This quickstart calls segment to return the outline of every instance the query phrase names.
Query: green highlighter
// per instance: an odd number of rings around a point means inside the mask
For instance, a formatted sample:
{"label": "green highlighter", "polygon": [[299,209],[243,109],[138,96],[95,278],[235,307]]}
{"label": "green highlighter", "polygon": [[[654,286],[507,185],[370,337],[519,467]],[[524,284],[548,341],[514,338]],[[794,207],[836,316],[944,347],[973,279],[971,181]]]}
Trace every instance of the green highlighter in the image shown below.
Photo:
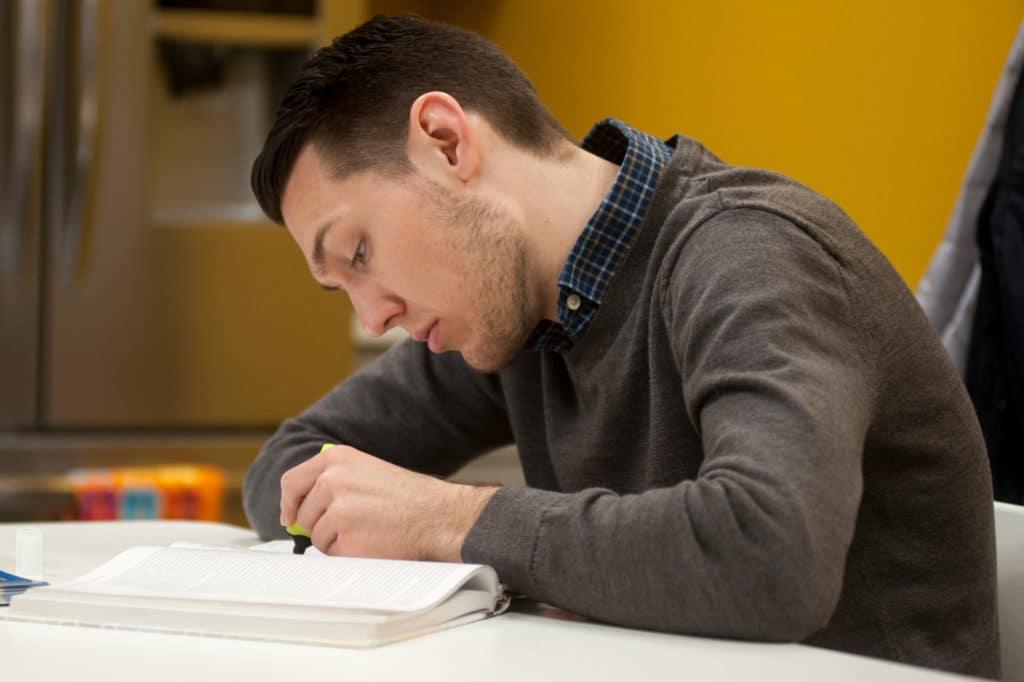
{"label": "green highlighter", "polygon": [[[309,531],[304,528],[297,522],[294,522],[285,527],[286,532],[292,537],[294,543],[293,550],[293,554],[303,554],[312,544]],[[335,445],[328,443],[322,446],[320,453]]]}
{"label": "green highlighter", "polygon": [[309,532],[296,522],[286,526],[286,531],[292,538],[294,543],[293,550],[293,554],[303,554],[312,545]]}

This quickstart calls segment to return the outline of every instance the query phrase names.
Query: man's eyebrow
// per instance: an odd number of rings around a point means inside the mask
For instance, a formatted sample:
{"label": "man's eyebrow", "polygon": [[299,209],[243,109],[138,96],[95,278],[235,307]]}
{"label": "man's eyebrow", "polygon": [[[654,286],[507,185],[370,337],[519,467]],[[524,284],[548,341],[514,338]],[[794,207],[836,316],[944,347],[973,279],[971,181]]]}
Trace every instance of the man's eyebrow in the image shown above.
{"label": "man's eyebrow", "polygon": [[311,257],[313,268],[313,274],[318,279],[326,277],[326,267],[324,249],[324,243],[327,232],[334,226],[334,221],[328,221],[319,227],[316,232]]}

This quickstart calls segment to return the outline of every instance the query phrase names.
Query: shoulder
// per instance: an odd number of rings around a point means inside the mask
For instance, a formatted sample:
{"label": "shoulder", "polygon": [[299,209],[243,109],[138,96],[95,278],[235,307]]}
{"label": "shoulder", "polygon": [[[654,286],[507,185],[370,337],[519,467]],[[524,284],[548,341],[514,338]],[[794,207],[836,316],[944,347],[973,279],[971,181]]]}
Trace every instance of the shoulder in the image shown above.
{"label": "shoulder", "polygon": [[692,296],[703,290],[749,290],[753,287],[790,284],[781,288],[792,293],[792,283],[802,281],[809,285],[840,283],[842,267],[834,246],[819,234],[780,212],[760,207],[740,206],[718,210],[697,225],[687,225],[684,230],[672,225],[672,215],[666,223],[669,241],[660,269],[659,286],[663,302],[668,303],[684,294]]}

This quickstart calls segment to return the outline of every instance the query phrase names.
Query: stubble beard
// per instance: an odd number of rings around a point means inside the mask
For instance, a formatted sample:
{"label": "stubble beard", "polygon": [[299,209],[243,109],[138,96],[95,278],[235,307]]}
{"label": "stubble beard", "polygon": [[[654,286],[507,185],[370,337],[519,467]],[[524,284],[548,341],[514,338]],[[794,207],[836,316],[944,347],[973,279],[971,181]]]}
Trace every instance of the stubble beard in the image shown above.
{"label": "stubble beard", "polygon": [[[502,234],[495,234],[490,242],[491,249],[482,253],[482,268],[476,273],[478,280],[472,283],[470,290],[481,293],[476,299],[477,343],[465,349],[462,354],[467,363],[482,372],[495,372],[509,365],[522,351],[530,332],[528,318],[529,309],[525,242],[518,225],[509,223]],[[490,305],[487,300],[487,292],[494,292]]]}
{"label": "stubble beard", "polygon": [[496,372],[510,364],[522,351],[531,331],[530,318],[531,307],[526,240],[522,227],[507,210],[478,198],[457,199],[443,189],[439,192],[435,189],[433,194],[448,226],[445,231],[460,278],[465,282],[465,290],[472,294],[475,341],[459,349],[465,361],[476,370],[487,373]]}

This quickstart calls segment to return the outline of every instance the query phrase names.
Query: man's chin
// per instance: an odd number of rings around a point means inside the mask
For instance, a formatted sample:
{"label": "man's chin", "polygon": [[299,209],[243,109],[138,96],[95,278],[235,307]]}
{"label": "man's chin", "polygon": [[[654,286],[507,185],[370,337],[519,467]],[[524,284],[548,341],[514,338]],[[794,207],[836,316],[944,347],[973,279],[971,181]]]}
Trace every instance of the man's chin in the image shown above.
{"label": "man's chin", "polygon": [[506,352],[500,355],[496,353],[486,354],[480,354],[467,349],[467,351],[459,350],[459,352],[466,364],[478,372],[490,374],[496,373],[510,365],[520,353],[517,353]]}

